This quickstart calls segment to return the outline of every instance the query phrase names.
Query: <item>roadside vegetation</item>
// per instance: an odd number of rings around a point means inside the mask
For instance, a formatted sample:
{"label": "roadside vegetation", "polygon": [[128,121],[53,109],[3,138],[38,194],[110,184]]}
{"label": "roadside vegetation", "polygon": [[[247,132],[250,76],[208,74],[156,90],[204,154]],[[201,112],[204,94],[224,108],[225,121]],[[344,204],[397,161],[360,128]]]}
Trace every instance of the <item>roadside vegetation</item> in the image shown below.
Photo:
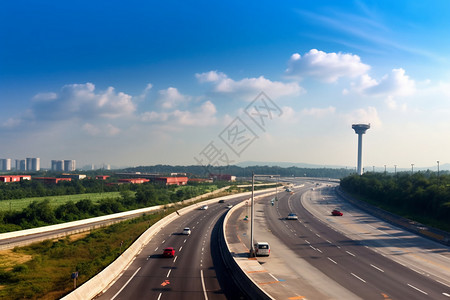
{"label": "roadside vegetation", "polygon": [[388,174],[367,172],[362,175],[352,175],[341,179],[341,188],[360,199],[386,210],[421,223],[450,232],[450,175],[446,174],[438,176],[433,172],[418,172],[413,174],[407,173]]}
{"label": "roadside vegetation", "polygon": [[176,208],[171,208],[160,212],[123,222],[82,234],[74,235],[58,240],[49,240],[24,247],[0,251],[0,299],[58,299],[73,290],[74,283],[70,276],[74,272],[78,272],[77,286],[82,284],[98,273],[111,263],[124,251],[146,230],[161,218],[173,212]]}
{"label": "roadside vegetation", "polygon": [[[21,209],[13,210],[8,208],[16,201],[25,202],[30,200],[3,200],[6,204],[4,210],[0,210],[0,233],[49,225],[72,221],[126,211],[146,207],[171,203],[185,200],[214,190],[218,188],[218,184],[203,183],[184,186],[166,186],[158,184],[149,183],[139,184],[124,184],[119,187],[120,191],[104,193],[97,193],[68,195],[59,197],[43,197],[33,201]],[[22,183],[9,183],[8,188],[12,191],[14,186],[19,191],[25,183],[25,191],[28,183],[20,182]],[[62,182],[52,187],[56,190],[60,190],[59,184],[67,188],[67,182]],[[76,185],[82,185],[86,183],[82,180]]]}

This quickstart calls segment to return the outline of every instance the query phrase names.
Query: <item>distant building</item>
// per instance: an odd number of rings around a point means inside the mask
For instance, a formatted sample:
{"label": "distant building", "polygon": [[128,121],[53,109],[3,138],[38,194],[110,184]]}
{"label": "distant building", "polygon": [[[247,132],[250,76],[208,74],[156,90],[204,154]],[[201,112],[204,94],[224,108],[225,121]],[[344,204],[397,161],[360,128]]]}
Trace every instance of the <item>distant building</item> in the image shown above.
{"label": "distant building", "polygon": [[95,178],[99,180],[106,180],[111,176],[107,175],[96,175],[96,177]]}
{"label": "distant building", "polygon": [[186,185],[188,181],[188,177],[158,177],[153,179],[154,182],[161,183],[165,185]]}
{"label": "distant building", "polygon": [[45,184],[55,184],[61,181],[70,181],[73,179],[69,178],[64,178],[46,177],[33,177],[33,180],[39,181]]}
{"label": "distant building", "polygon": [[26,170],[31,171],[39,171],[40,169],[40,158],[26,158]]}
{"label": "distant building", "polygon": [[7,159],[0,159],[0,171],[10,171],[11,169],[11,159],[9,158],[5,158]]}
{"label": "distant building", "polygon": [[74,180],[81,180],[86,178],[87,176],[84,174],[62,174],[61,177],[64,178],[70,178]]}
{"label": "distant building", "polygon": [[215,180],[232,181],[236,181],[236,176],[231,175],[227,174],[210,174],[211,177]]}
{"label": "distant building", "polygon": [[118,182],[121,183],[126,183],[141,184],[147,182],[151,181],[150,180],[145,178],[130,178],[126,179],[119,179]]}
{"label": "distant building", "polygon": [[24,171],[28,170],[26,168],[26,160],[24,160],[16,159],[15,162],[15,169],[18,171]]}
{"label": "distant building", "polygon": [[76,161],[74,160],[64,160],[64,171],[71,172],[76,170]]}
{"label": "distant building", "polygon": [[72,172],[76,170],[76,161],[74,160],[52,160],[51,163],[51,169],[52,171],[63,172]]}
{"label": "distant building", "polygon": [[212,179],[204,178],[189,178],[189,182],[205,183],[212,183],[213,181]]}
{"label": "distant building", "polygon": [[29,175],[9,175],[5,176],[0,176],[0,182],[16,182],[24,180],[31,180],[31,176]]}

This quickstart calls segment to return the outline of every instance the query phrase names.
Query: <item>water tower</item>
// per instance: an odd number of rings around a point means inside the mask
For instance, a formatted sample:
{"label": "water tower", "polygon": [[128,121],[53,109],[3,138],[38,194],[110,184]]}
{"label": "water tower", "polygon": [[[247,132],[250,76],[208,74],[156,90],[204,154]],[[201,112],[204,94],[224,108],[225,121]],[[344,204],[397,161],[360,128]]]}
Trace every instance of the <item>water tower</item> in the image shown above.
{"label": "water tower", "polygon": [[352,127],[355,131],[356,134],[358,134],[358,155],[357,170],[357,174],[362,175],[362,135],[370,128],[370,124],[353,124]]}

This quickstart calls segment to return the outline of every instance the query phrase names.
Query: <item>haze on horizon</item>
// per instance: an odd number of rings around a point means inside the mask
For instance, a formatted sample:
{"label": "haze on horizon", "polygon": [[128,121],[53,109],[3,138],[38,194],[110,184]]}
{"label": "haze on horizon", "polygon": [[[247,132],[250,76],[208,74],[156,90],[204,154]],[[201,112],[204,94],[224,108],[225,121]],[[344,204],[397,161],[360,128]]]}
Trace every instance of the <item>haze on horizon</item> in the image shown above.
{"label": "haze on horizon", "polygon": [[[245,161],[291,162],[355,167],[357,138],[351,127],[352,123],[370,123],[371,127],[364,136],[364,165],[409,168],[412,162],[416,167],[450,163],[450,123],[447,118],[450,111],[450,2],[444,0],[418,1],[282,1],[229,1],[221,3],[172,1],[168,2],[135,1],[103,3],[82,0],[74,2],[34,1],[4,1],[0,7],[0,158],[41,157],[42,167],[48,167],[51,159],[76,159],[78,167],[88,164],[109,164],[117,166],[131,166],[160,164],[189,165],[208,162],[213,154],[224,163],[234,164]],[[255,113],[258,108],[267,115],[263,119]]]}

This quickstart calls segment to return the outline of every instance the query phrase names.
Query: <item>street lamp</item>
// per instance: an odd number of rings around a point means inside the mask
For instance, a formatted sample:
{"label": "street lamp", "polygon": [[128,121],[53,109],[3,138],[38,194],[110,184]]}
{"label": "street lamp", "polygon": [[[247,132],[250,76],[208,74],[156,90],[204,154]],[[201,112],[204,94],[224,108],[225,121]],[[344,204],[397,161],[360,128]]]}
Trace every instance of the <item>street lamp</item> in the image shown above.
{"label": "street lamp", "polygon": [[394,165],[394,168],[395,172],[394,170],[396,176],[396,169],[397,165]]}
{"label": "street lamp", "polygon": [[438,182],[438,186],[439,184],[439,178],[440,180],[439,175],[439,161],[437,161],[437,168]]}
{"label": "street lamp", "polygon": [[414,164],[412,163],[411,165],[412,169],[412,173],[413,175],[413,170]]}
{"label": "street lamp", "polygon": [[[255,251],[253,243],[254,237],[254,190],[254,180],[255,176],[262,177],[271,177],[271,178],[275,177],[275,176],[279,178],[280,175],[258,175],[253,173],[255,172],[252,172],[252,184],[251,203],[251,225],[250,244],[250,257],[254,257],[255,255]],[[277,187],[276,189],[276,198],[277,196]]]}
{"label": "street lamp", "polygon": [[386,165],[384,165],[384,172],[386,175]]}

